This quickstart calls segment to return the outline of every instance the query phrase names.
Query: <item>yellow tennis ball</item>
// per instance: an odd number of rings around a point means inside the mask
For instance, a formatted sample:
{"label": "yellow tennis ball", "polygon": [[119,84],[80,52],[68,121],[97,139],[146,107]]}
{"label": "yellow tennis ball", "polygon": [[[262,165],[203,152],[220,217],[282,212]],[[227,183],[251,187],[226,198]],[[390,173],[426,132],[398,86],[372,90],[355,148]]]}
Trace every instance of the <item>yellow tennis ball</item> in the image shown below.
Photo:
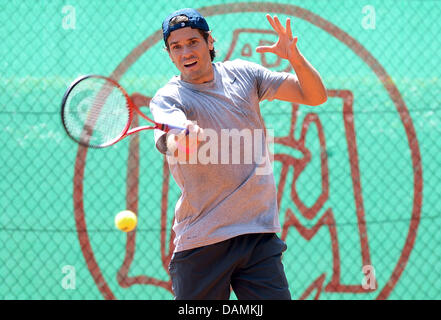
{"label": "yellow tennis ball", "polygon": [[136,227],[137,223],[137,218],[136,214],[129,210],[124,210],[120,212],[115,216],[115,226],[120,230],[125,232],[129,232],[133,230]]}

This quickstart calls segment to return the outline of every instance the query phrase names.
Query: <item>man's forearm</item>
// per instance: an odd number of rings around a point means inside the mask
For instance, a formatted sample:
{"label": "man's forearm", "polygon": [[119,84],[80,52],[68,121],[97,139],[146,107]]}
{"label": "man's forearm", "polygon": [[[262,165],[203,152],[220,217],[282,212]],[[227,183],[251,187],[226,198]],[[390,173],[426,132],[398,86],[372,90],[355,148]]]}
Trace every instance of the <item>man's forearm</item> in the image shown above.
{"label": "man's forearm", "polygon": [[326,89],[318,72],[301,53],[295,61],[289,61],[294,69],[296,74],[302,91],[303,99],[309,102],[308,104],[312,105],[316,105],[324,103],[327,99]]}

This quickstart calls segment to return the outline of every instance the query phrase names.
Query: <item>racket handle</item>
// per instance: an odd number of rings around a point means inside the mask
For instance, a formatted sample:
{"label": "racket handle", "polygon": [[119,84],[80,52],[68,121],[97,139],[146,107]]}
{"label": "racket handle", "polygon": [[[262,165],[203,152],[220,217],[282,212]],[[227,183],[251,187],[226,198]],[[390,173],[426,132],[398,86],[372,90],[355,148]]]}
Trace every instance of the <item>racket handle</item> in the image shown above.
{"label": "racket handle", "polygon": [[158,129],[159,129],[165,132],[169,132],[171,130],[181,130],[179,131],[185,130],[187,135],[189,134],[189,130],[188,129],[184,127],[171,125],[165,124],[158,124]]}

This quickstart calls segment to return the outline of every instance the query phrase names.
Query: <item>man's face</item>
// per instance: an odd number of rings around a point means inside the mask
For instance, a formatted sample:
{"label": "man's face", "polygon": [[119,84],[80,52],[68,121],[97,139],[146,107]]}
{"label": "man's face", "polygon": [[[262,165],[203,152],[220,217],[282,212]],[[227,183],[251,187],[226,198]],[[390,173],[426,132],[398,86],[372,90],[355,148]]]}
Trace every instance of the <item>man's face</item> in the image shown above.
{"label": "man's face", "polygon": [[197,84],[209,81],[213,79],[213,70],[209,51],[213,49],[213,40],[210,34],[208,38],[208,44],[199,31],[190,27],[185,27],[171,32],[167,40],[169,47],[169,55],[173,62],[181,73],[181,77],[184,81]]}

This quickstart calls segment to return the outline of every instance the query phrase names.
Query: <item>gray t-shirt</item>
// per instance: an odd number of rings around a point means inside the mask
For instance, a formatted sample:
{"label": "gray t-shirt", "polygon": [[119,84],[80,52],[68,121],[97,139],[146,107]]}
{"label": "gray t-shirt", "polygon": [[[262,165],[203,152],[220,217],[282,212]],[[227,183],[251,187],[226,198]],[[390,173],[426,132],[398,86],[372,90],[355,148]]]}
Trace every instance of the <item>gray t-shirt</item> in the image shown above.
{"label": "gray t-shirt", "polygon": [[[207,157],[200,161],[197,153],[193,154],[193,159],[185,163],[181,163],[167,156],[171,173],[182,192],[175,209],[175,220],[173,228],[175,235],[175,252],[216,243],[242,234],[255,233],[280,232],[275,182],[266,146],[265,138],[259,140],[265,128],[258,104],[264,99],[271,100],[280,84],[288,77],[287,73],[273,72],[257,64],[241,60],[214,63],[214,80],[203,84],[192,84],[183,81],[177,76],[173,78],[162,88],[158,91],[151,101],[150,106],[155,121],[182,126],[185,120],[195,121],[205,132],[209,133],[205,143],[212,143],[204,149],[204,142],[200,144],[198,149],[204,151],[210,161],[206,161]],[[155,140],[158,150],[165,154],[165,133],[155,129]],[[254,144],[252,154],[260,153],[264,157],[249,157],[249,140],[250,136]],[[270,170],[262,170],[263,166]],[[240,139],[234,139],[234,134]]]}

